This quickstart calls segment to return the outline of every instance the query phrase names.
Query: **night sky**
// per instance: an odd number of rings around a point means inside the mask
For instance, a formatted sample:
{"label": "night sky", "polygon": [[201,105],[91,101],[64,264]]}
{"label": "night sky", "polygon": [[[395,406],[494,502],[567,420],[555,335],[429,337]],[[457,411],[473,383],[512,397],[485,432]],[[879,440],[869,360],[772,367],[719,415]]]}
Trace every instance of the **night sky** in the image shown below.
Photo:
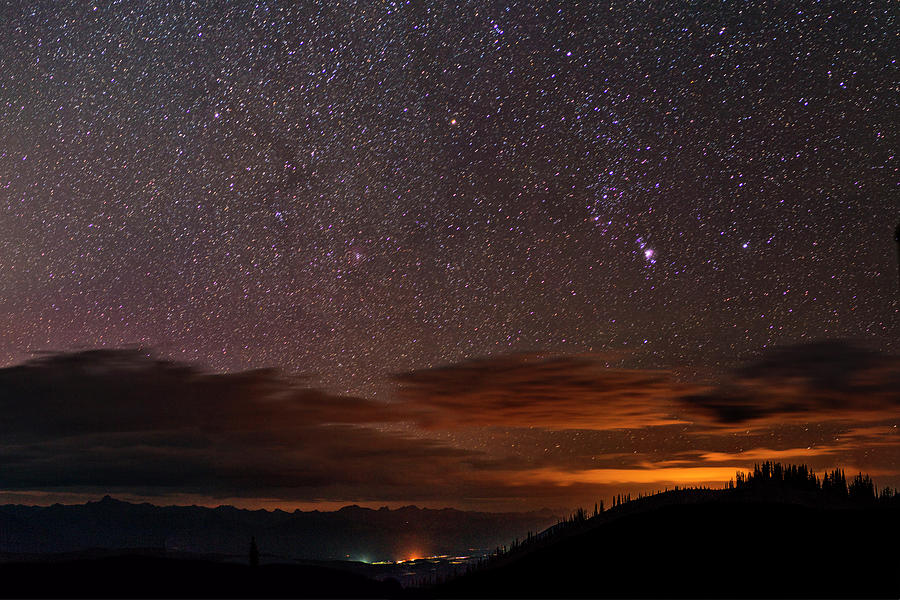
{"label": "night sky", "polygon": [[108,491],[142,498],[235,500],[267,507],[356,502],[516,508],[567,506],[616,491],[723,480],[765,458],[870,471],[877,483],[900,484],[900,332],[896,227],[900,215],[897,148],[898,14],[890,2],[455,2],[433,7],[401,2],[154,2],[16,2],[0,7],[0,399],[5,498],[76,498]]}

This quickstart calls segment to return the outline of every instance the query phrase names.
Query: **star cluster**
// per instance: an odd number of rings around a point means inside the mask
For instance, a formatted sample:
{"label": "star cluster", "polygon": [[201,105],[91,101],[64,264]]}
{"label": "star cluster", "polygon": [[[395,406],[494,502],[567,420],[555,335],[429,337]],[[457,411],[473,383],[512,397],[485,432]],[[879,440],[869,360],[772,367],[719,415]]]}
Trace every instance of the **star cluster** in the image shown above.
{"label": "star cluster", "polygon": [[9,365],[40,349],[135,345],[225,371],[272,365],[318,376],[332,390],[379,396],[388,394],[387,375],[508,352],[629,352],[636,366],[715,371],[760,348],[833,337],[855,338],[884,351],[897,350],[897,261],[892,234],[898,216],[896,138],[896,13],[888,2],[839,3],[452,2],[160,2],[38,2],[6,4],[0,22],[0,358]]}

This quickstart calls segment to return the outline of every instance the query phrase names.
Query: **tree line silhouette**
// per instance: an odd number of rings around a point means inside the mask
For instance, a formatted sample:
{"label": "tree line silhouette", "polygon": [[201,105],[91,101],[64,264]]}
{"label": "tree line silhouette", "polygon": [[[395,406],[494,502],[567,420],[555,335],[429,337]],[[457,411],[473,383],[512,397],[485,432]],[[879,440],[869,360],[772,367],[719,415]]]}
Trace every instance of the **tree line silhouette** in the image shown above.
{"label": "tree line silhouette", "polygon": [[832,500],[845,500],[856,503],[889,502],[898,497],[898,491],[886,486],[879,491],[869,475],[860,472],[848,482],[843,469],[836,469],[825,473],[821,479],[805,465],[783,465],[777,462],[767,461],[761,464],[756,464],[753,471],[746,474],[738,472],[735,479],[729,482],[729,489],[768,489],[775,488],[813,492],[818,492]]}

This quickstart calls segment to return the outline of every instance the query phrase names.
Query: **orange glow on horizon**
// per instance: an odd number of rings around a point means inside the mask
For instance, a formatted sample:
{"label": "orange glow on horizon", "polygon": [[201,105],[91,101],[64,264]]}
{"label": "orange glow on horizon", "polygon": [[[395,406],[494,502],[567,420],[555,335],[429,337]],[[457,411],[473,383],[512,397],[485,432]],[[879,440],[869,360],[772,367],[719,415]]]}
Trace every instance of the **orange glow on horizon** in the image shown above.
{"label": "orange glow on horizon", "polygon": [[716,483],[726,483],[734,477],[739,467],[665,467],[646,469],[611,469],[565,470],[545,468],[517,474],[518,480],[531,484],[544,484],[564,486],[580,483],[595,484],[639,484],[662,483],[685,484]]}

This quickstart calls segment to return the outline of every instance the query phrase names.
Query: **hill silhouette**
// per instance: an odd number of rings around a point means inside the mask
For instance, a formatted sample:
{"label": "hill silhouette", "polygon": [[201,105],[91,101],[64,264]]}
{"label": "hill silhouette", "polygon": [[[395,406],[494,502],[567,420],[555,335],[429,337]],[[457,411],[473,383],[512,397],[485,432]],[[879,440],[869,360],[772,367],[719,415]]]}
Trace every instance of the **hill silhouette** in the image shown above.
{"label": "hill silhouette", "polygon": [[634,500],[621,499],[615,507],[589,518],[584,510],[541,534],[502,551],[465,576],[417,591],[425,597],[900,597],[898,534],[900,530],[900,498],[889,489],[877,494],[869,478],[860,474],[848,483],[842,471],[831,472],[820,480],[805,467],[766,463],[722,490],[700,489],[675,490]]}

